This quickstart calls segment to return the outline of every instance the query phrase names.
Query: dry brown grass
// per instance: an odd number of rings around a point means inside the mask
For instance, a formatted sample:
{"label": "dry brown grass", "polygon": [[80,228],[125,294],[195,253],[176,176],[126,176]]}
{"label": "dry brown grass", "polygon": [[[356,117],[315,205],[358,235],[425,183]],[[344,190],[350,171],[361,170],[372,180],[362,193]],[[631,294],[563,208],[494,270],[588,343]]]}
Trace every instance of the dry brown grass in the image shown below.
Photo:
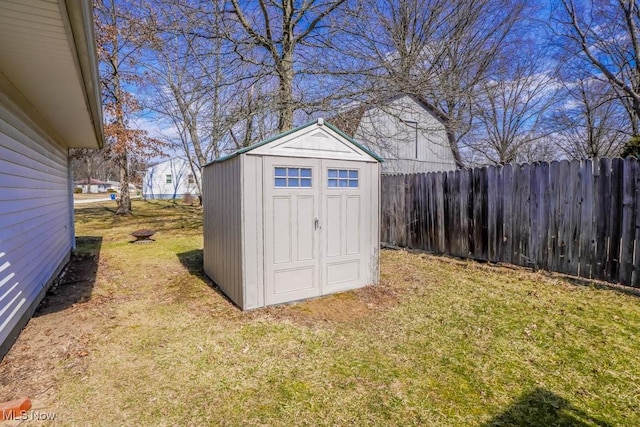
{"label": "dry brown grass", "polygon": [[[98,267],[94,283],[87,282],[89,297],[70,305],[64,303],[65,286],[60,286],[47,311],[32,321],[0,367],[3,398],[29,393],[40,410],[55,411],[61,425],[521,425],[640,425],[640,372],[636,367],[639,352],[640,310],[639,298],[603,289],[573,285],[561,278],[400,251],[382,251],[382,285],[300,303],[242,313],[220,294],[202,274],[200,209],[161,202],[134,202],[135,216],[117,219],[109,208],[97,206],[77,209],[77,233],[82,237],[79,253]],[[153,245],[131,245],[129,233],[138,228],[158,229]]]}

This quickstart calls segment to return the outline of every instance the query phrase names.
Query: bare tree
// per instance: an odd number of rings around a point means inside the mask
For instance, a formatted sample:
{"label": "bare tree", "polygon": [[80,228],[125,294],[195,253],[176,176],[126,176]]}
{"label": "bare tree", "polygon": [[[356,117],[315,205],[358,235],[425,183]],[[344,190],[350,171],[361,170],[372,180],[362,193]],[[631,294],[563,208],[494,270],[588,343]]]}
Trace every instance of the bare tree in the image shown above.
{"label": "bare tree", "polygon": [[530,147],[534,146],[536,141],[543,139],[548,135],[548,127],[544,125],[547,119],[547,112],[557,101],[556,94],[557,80],[548,67],[542,52],[537,53],[532,49],[526,49],[526,43],[520,42],[509,55],[497,61],[496,67],[490,78],[479,83],[480,91],[473,101],[474,132],[469,135],[467,145],[486,161],[496,164],[504,164],[517,161],[522,161],[524,156],[529,157]]}
{"label": "bare tree", "polygon": [[296,70],[293,63],[301,58],[296,56],[304,46],[308,48],[315,42],[311,39],[320,37],[328,31],[325,25],[328,17],[342,6],[346,0],[293,2],[293,0],[281,0],[277,1],[261,0],[241,4],[236,0],[230,0],[230,13],[236,18],[227,28],[228,39],[233,42],[235,52],[246,62],[253,65],[267,64],[262,72],[266,75],[275,75],[278,83],[275,109],[278,115],[278,131],[282,132],[289,129],[293,126],[294,111],[302,104],[294,98],[294,83]]}
{"label": "bare tree", "polygon": [[[201,56],[201,52],[193,53],[206,46],[196,46],[196,37],[189,34],[188,22],[183,19],[174,21],[174,10],[169,3],[163,8],[156,8],[154,3],[147,8],[153,27],[148,30],[156,33],[149,50],[152,60],[146,61],[145,66],[149,72],[150,80],[154,83],[151,87],[152,95],[147,98],[148,107],[156,112],[177,131],[178,141],[173,141],[189,161],[201,195],[200,173],[205,164],[213,158],[219,157],[218,139],[221,132],[221,115],[219,109],[220,75],[218,61],[212,61]],[[211,81],[210,74],[214,76]]]}
{"label": "bare tree", "polygon": [[223,14],[221,0],[203,4],[179,3],[168,0],[148,0],[142,12],[146,18],[147,31],[154,36],[142,40],[149,85],[146,100],[147,108],[159,114],[159,118],[175,131],[170,137],[176,149],[183,154],[189,163],[198,188],[202,195],[202,185],[200,179],[202,168],[209,162],[232,150],[251,144],[259,131],[259,116],[263,109],[262,94],[253,88],[257,76],[232,54],[232,47],[221,30]]}
{"label": "bare tree", "polygon": [[117,165],[114,164],[105,153],[105,149],[95,150],[97,149],[69,149],[69,154],[74,180],[85,179],[89,183],[92,179],[111,180],[113,176],[117,176],[118,170]]}
{"label": "bare tree", "polygon": [[472,2],[460,0],[365,0],[366,9],[370,12],[370,18],[361,22],[356,32],[360,34],[360,55],[369,55],[369,61],[379,64],[372,77],[379,82],[378,88],[389,93],[403,93],[417,96],[428,103],[432,112],[445,124],[448,142],[457,165],[464,166],[460,148],[460,139],[470,131],[474,99],[482,83],[486,80],[495,61],[499,56],[505,41],[521,13],[524,1],[482,0]]}
{"label": "bare tree", "polygon": [[633,135],[640,135],[640,35],[638,28],[640,21],[640,9],[638,0],[623,0],[609,1],[593,0],[577,3],[573,0],[560,0],[554,16],[554,29],[568,58],[576,60],[579,67],[589,71],[592,77],[610,84],[614,93],[626,110]]}
{"label": "bare tree", "polygon": [[127,87],[140,82],[138,71],[136,52],[138,48],[140,38],[149,37],[143,31],[136,15],[134,6],[113,0],[97,0],[94,6],[96,25],[96,38],[100,62],[101,80],[105,118],[105,138],[108,144],[107,149],[110,156],[119,165],[121,193],[116,214],[127,215],[131,213],[131,201],[129,195],[130,172],[129,167],[130,156],[142,156],[159,154],[162,147],[162,142],[147,136],[147,132],[133,128],[130,124],[130,120],[141,108],[135,96]]}
{"label": "bare tree", "polygon": [[556,160],[564,159],[563,153],[558,144],[557,140],[553,138],[553,134],[548,134],[523,147],[518,156],[518,162],[526,163],[545,162],[550,162]]}
{"label": "bare tree", "polygon": [[583,77],[566,83],[562,92],[564,103],[551,117],[551,124],[555,132],[555,138],[559,147],[568,157],[576,159],[619,156],[631,132],[624,110],[616,100],[616,95],[608,84],[590,77]]}

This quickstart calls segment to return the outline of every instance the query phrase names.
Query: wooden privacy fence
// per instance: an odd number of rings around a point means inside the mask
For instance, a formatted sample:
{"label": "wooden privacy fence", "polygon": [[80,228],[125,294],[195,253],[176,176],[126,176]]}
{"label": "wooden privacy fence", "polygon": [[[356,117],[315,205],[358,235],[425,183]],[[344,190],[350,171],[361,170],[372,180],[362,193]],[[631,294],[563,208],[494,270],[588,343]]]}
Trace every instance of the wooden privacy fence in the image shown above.
{"label": "wooden privacy fence", "polygon": [[604,159],[511,165],[422,174],[382,176],[382,216],[381,233],[382,241],[394,245],[486,261],[509,263],[640,287],[640,248],[636,248],[636,242],[640,243],[640,165],[635,159]]}

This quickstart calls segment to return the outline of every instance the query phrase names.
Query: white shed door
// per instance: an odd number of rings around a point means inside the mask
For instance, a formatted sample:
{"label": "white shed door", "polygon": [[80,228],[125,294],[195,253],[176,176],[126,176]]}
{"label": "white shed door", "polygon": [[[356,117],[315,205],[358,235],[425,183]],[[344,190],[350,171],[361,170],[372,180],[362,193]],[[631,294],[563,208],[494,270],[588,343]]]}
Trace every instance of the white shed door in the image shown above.
{"label": "white shed door", "polygon": [[322,295],[355,288],[365,285],[366,269],[369,265],[368,254],[369,241],[368,236],[371,208],[369,168],[366,163],[329,160],[322,160],[322,200],[321,241],[322,269],[321,273]]}
{"label": "white shed door", "polygon": [[365,163],[330,160],[264,157],[264,240],[265,304],[270,305],[314,297],[360,287],[368,276],[366,269],[369,265],[368,255],[371,206],[370,170]]}
{"label": "white shed door", "polygon": [[320,161],[315,159],[296,159],[266,157],[264,164],[264,200],[265,304],[270,305],[314,297],[321,295],[320,282],[320,214],[319,209]]}

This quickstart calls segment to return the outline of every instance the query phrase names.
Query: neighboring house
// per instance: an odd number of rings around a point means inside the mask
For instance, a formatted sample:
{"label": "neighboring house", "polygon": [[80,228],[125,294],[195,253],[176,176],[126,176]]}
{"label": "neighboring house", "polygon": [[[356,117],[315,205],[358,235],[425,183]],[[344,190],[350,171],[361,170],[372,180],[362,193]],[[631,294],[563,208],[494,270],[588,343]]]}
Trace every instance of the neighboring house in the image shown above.
{"label": "neighboring house", "polygon": [[76,188],[81,188],[83,193],[102,193],[107,192],[108,189],[112,188],[111,183],[92,178],[88,180],[85,179],[77,181],[75,183]]}
{"label": "neighboring house", "polygon": [[120,182],[116,181],[105,181],[109,184],[109,188],[115,190],[119,192],[120,188]]}
{"label": "neighboring house", "polygon": [[199,196],[198,184],[200,176],[195,176],[188,161],[180,157],[176,157],[165,161],[151,165],[146,170],[143,180],[143,188],[142,192],[145,199],[172,199],[181,198],[188,194],[195,196]]}
{"label": "neighboring house", "polygon": [[[118,192],[120,191],[120,186],[121,186],[120,182],[116,181],[105,181],[109,184],[108,188],[114,190]],[[135,192],[139,189],[135,184],[131,183],[129,183],[129,192]]]}
{"label": "neighboring house", "polygon": [[397,173],[413,173],[455,170],[456,166],[453,155],[447,141],[445,128],[441,121],[433,114],[425,103],[412,96],[398,96],[374,105],[359,105],[342,112],[330,119],[330,122],[383,158],[382,173],[388,174]]}
{"label": "neighboring house", "polygon": [[92,5],[90,0],[61,1],[31,0],[27,1],[0,1],[0,203],[0,357],[4,356],[34,312],[52,282],[67,263],[75,243],[73,208],[73,183],[68,154],[69,148],[100,148],[103,144],[102,121],[95,42],[93,32]]}

